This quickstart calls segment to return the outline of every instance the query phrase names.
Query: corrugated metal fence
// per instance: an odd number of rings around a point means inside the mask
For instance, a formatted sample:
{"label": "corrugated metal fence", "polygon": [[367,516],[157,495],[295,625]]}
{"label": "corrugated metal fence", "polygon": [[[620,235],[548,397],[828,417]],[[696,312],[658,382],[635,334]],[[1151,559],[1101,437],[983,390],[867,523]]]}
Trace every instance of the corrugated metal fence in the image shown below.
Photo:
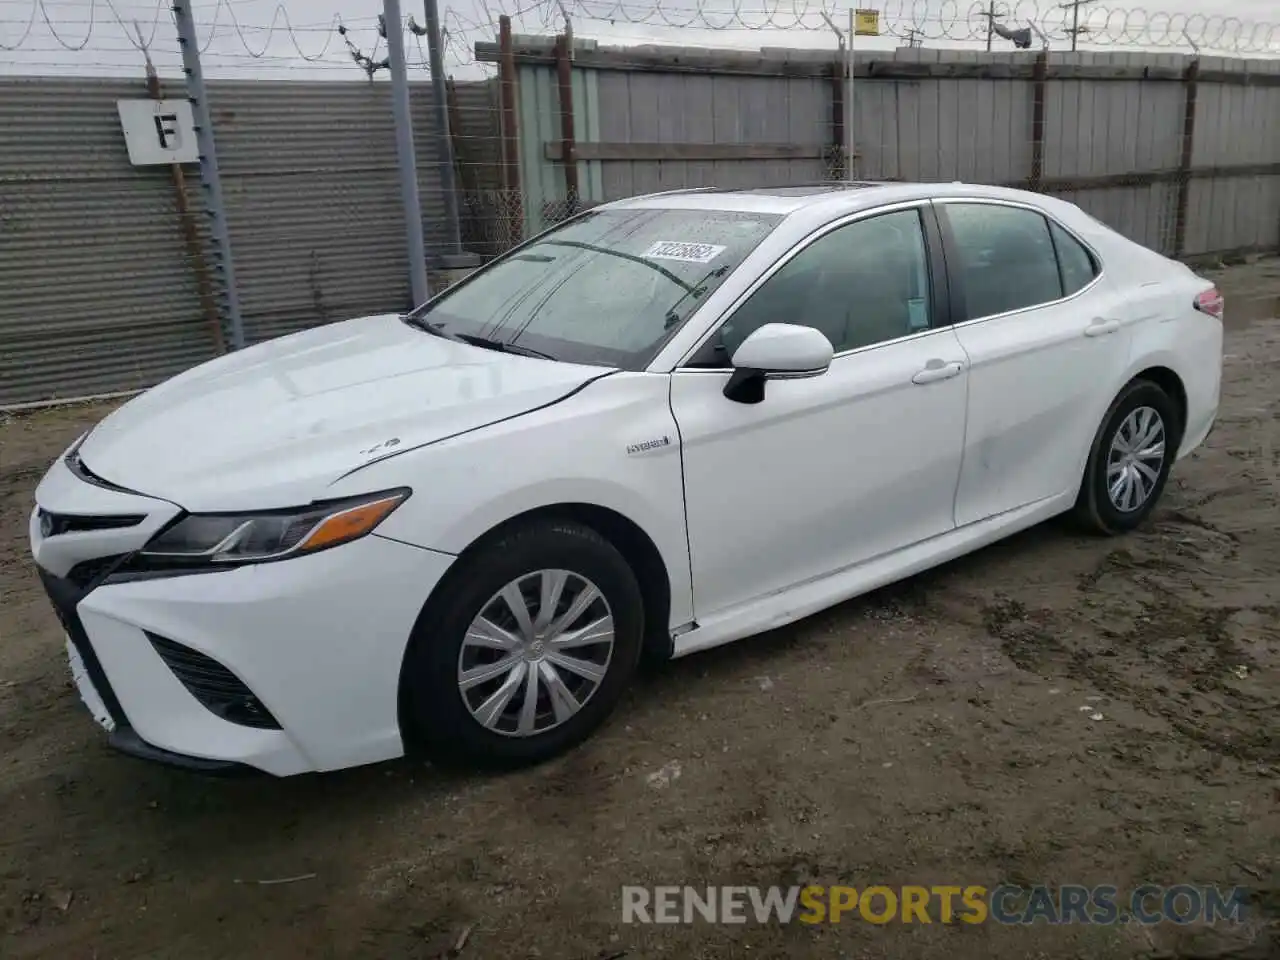
{"label": "corrugated metal fence", "polygon": [[[216,354],[216,330],[203,313],[183,241],[169,168],[130,166],[115,100],[147,96],[141,81],[21,79],[0,79],[0,406],[146,387]],[[379,83],[210,82],[210,91],[246,336],[251,342],[353,315],[406,308],[410,298],[388,85]],[[415,85],[413,108],[421,196],[429,249],[440,249],[443,201],[437,174],[432,111],[425,86]],[[200,208],[198,171],[187,168],[192,209]],[[184,96],[177,83],[167,93]]]}
{"label": "corrugated metal fence", "polygon": [[0,404],[41,399],[48,396],[121,390],[153,382],[213,355],[212,331],[203,319],[192,271],[186,261],[168,169],[136,170],[129,165],[114,100],[139,95],[139,84],[107,81],[96,83],[6,79],[0,82]]}
{"label": "corrugated metal fence", "polygon": [[[855,73],[853,174],[861,178],[1002,183],[1059,194],[1137,241],[1179,257],[1280,246],[1280,62],[1171,54],[992,52],[903,49],[859,53]],[[593,204],[641,192],[711,185],[730,186],[798,182],[843,175],[844,71],[832,53],[810,50],[729,51],[687,47],[604,48],[579,40],[570,63],[574,141],[567,145],[558,118],[564,108],[557,79],[563,53],[549,37],[513,38],[510,54],[520,90],[520,154],[525,216],[536,228],[554,220],[567,207],[571,165],[580,203]],[[481,61],[501,63],[501,43],[479,43],[475,52]]]}

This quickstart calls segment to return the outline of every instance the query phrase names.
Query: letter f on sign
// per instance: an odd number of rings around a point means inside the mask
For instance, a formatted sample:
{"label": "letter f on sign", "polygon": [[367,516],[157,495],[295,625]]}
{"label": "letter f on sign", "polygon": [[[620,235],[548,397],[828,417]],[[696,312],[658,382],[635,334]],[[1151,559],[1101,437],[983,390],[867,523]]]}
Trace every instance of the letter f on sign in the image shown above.
{"label": "letter f on sign", "polygon": [[177,149],[180,145],[180,134],[177,127],[177,115],[170,113],[155,115],[154,120],[158,140],[162,149],[169,150]]}

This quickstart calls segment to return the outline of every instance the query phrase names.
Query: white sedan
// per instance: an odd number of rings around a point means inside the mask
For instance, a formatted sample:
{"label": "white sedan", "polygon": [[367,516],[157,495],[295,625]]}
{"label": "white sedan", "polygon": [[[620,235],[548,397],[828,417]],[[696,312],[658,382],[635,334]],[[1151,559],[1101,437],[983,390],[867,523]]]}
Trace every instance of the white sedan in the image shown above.
{"label": "white sedan", "polygon": [[743,191],[685,190],[615,202],[588,211],[531,240],[407,315],[375,316],[314,328],[205,363],[124,404],[60,456],[39,485],[29,531],[35,559],[67,634],[67,649],[80,695],[120,749],[206,771],[252,768],[278,775],[342,768],[418,751],[439,761],[517,765],[551,757],[585,738],[615,706],[642,655],[677,657],[776,627],[960,555],[1068,510],[1105,535],[1131,530],[1154,509],[1174,463],[1203,442],[1217,416],[1222,355],[1222,299],[1209,280],[1116,234],[1069,203],[1022,191],[958,184],[829,184]]}

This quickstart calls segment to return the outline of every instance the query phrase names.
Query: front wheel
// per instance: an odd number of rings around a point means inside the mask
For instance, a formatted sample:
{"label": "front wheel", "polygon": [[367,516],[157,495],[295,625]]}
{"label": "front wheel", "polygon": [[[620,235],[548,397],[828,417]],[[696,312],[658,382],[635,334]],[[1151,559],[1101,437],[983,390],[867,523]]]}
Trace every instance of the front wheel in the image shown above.
{"label": "front wheel", "polygon": [[1087,464],[1075,510],[1076,517],[1089,529],[1107,535],[1115,535],[1134,529],[1152,512],[1162,493],[1176,457],[1181,438],[1181,427],[1175,405],[1162,388],[1148,381],[1136,380],[1127,385],[1110,407],[1095,438]]}
{"label": "front wheel", "polygon": [[579,524],[560,520],[540,522],[518,529],[483,547],[449,576],[439,603],[432,604],[416,626],[404,665],[403,687],[412,743],[436,761],[472,766],[537,764],[585,740],[615,707],[639,659],[644,628],[644,608],[637,580],[622,554],[595,531]]}

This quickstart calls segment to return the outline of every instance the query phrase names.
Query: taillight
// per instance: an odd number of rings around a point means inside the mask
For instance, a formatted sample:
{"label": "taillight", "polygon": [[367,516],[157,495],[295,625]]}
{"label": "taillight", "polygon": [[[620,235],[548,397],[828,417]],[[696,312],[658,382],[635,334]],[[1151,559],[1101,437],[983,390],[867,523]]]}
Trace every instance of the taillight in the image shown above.
{"label": "taillight", "polygon": [[1195,299],[1193,305],[1195,309],[1219,320],[1223,318],[1224,304],[1224,299],[1218,288],[1214,287],[1200,293]]}

